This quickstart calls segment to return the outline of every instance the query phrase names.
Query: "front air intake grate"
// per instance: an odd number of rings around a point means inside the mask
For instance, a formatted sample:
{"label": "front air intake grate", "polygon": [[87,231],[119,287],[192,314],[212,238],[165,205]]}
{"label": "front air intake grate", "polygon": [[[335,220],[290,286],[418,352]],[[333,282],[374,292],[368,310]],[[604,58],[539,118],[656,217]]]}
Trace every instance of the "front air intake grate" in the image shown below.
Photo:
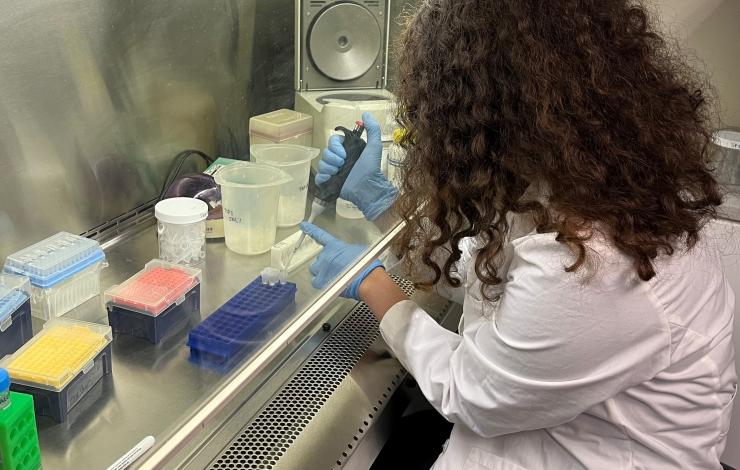
{"label": "front air intake grate", "polygon": [[[364,303],[358,305],[246,427],[241,433],[214,461],[209,468],[215,470],[249,469],[260,470],[271,470],[315,416],[366,351],[379,336],[378,322]],[[409,296],[413,291],[413,286],[409,281],[393,278]],[[400,377],[400,370],[394,385]]]}

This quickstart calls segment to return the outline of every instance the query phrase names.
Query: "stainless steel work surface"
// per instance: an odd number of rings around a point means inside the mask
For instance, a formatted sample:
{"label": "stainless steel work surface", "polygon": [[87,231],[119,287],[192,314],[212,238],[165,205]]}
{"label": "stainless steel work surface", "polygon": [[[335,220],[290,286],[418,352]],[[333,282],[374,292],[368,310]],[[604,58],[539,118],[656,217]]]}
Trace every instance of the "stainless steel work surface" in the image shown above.
{"label": "stainless steel work surface", "polygon": [[[57,470],[67,468],[104,469],[146,436],[153,435],[157,441],[155,448],[165,442],[230,380],[237,370],[223,374],[189,363],[189,350],[185,345],[188,329],[155,346],[143,340],[123,336],[115,338],[113,344],[113,372],[94,388],[88,396],[74,409],[65,423],[56,424],[45,418],[38,420],[44,468]],[[230,252],[222,242],[209,242],[202,284],[201,319],[206,317],[257,276],[263,267],[269,265],[269,254],[247,257]],[[104,245],[110,267],[103,272],[103,289],[120,282],[141,269],[146,262],[157,256],[156,230],[151,220],[125,232],[118,241]],[[263,337],[267,345],[274,334],[283,329],[321,294],[311,287],[307,264],[289,276],[298,286],[295,309],[273,323]],[[346,240],[357,243],[373,243],[382,235],[373,224],[365,221],[335,219],[331,212],[319,219],[317,223]],[[107,314],[99,297],[68,313],[67,317],[107,324]],[[279,230],[278,241],[296,230]]]}

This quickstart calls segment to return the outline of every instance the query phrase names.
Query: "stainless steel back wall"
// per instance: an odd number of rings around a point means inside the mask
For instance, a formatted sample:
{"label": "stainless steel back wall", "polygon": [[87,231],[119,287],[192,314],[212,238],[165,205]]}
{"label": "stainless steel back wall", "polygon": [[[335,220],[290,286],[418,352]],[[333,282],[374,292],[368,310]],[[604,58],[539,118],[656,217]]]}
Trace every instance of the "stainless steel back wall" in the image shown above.
{"label": "stainless steel back wall", "polygon": [[247,155],[247,124],[249,116],[293,104],[293,0],[3,0],[0,11],[0,139],[0,256],[60,230],[82,233],[155,198],[172,156],[182,149],[196,147],[215,155],[238,157]]}

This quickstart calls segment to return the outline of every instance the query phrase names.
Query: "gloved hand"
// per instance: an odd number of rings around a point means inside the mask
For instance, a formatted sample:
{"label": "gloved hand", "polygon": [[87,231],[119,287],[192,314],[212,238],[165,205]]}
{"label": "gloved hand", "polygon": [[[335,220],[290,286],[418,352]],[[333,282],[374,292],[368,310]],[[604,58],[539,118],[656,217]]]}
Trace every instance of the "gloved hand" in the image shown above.
{"label": "gloved hand", "polygon": [[[300,224],[301,230],[324,247],[317,259],[308,269],[313,276],[312,286],[317,289],[323,289],[330,281],[334,280],[362,255],[368,247],[361,245],[352,245],[337,239],[327,232],[312,224],[304,222]],[[342,293],[343,297],[359,300],[359,287],[365,279],[375,268],[383,268],[381,261],[377,260],[359,274]]]}
{"label": "gloved hand", "polygon": [[[363,113],[363,120],[367,134],[367,144],[359,159],[353,168],[343,186],[340,194],[342,198],[354,203],[363,213],[368,220],[373,221],[390,208],[397,196],[398,190],[386,179],[381,170],[382,146],[380,125],[370,113]],[[346,153],[342,144],[344,136],[334,135],[329,138],[328,146],[323,152],[315,180],[317,185],[321,185],[338,172],[346,159]]]}

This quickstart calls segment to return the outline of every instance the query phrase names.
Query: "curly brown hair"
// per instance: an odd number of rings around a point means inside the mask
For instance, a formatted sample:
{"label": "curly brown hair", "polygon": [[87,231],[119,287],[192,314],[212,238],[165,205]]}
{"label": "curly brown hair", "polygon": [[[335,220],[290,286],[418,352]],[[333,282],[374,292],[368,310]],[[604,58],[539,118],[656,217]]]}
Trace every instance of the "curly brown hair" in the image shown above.
{"label": "curly brown hair", "polygon": [[[538,232],[552,232],[573,251],[575,262],[564,269],[570,273],[582,267],[590,255],[585,245],[597,229],[633,261],[638,278],[649,281],[655,274],[654,261],[659,254],[672,255],[677,248],[693,248],[705,223],[715,215],[722,196],[709,167],[710,124],[714,114],[707,98],[708,85],[659,34],[646,7],[637,0],[426,0],[410,18],[399,44],[399,122],[408,131],[401,144],[408,154],[402,168],[402,190],[396,208],[408,225],[398,244],[403,256],[416,251],[435,274],[432,284],[443,278],[456,287],[459,283],[451,274],[462,253],[458,245],[463,237],[477,237],[480,241],[474,269],[485,287],[500,283],[496,262],[508,235],[511,214],[531,214]],[[448,257],[439,264],[433,253],[447,245]],[[541,188],[542,197],[529,197],[529,187]]]}

